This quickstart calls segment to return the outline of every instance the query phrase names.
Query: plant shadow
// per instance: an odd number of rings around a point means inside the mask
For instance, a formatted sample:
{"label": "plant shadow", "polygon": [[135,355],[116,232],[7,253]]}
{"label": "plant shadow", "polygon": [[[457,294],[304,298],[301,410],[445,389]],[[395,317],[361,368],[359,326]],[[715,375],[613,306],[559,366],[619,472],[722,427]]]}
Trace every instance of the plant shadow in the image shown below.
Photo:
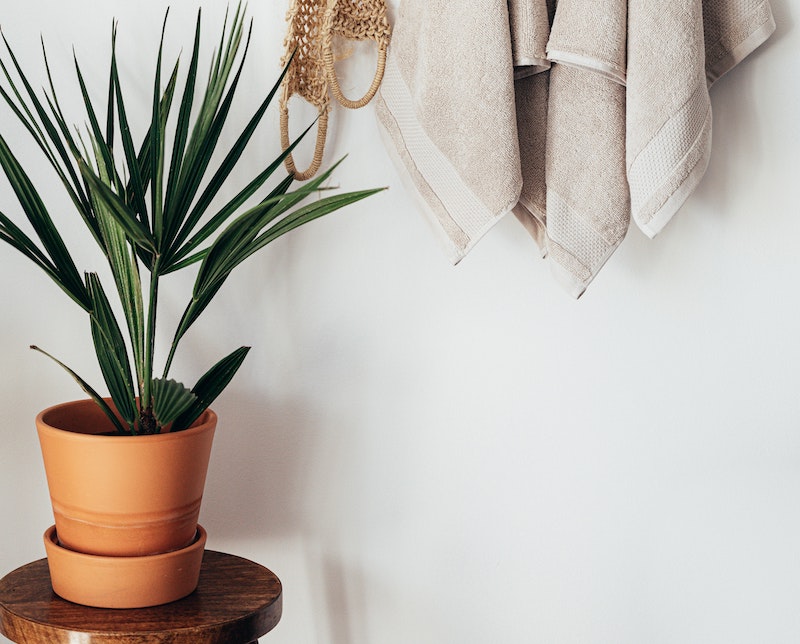
{"label": "plant shadow", "polygon": [[[311,596],[304,598],[320,612],[318,624],[326,641],[336,644],[349,644],[364,625],[354,616],[362,615],[365,602],[362,577],[338,556],[337,543],[322,543],[310,517],[315,502],[313,464],[323,446],[319,426],[308,407],[296,402],[274,402],[228,390],[214,408],[219,418],[206,485],[200,522],[215,539],[221,542],[272,540],[287,543],[291,553],[293,541],[304,544],[301,549],[305,569],[311,574]],[[300,581],[287,578],[284,582],[287,588],[303,587]]]}

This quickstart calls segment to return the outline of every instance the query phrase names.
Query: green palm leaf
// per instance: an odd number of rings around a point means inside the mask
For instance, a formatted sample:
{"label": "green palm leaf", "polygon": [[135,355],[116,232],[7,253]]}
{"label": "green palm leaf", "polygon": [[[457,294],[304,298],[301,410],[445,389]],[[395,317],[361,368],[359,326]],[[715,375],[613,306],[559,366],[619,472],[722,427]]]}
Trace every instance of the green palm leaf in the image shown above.
{"label": "green palm leaf", "polygon": [[224,92],[242,36],[242,20],[237,16],[228,39],[224,56],[220,53],[214,64],[198,115],[181,164],[181,171],[174,190],[167,197],[168,210],[165,214],[167,230],[162,252],[167,256],[173,238],[181,228],[184,218],[196,196],[214,153],[229,112],[241,75],[246,56],[246,49],[241,59],[238,70],[226,94]]}
{"label": "green palm leaf", "polygon": [[[27,233],[0,210],[0,239],[32,261],[90,315],[90,329],[100,369],[114,405],[109,405],[91,386],[61,362],[39,349],[66,370],[84,391],[98,403],[121,433],[151,433],[170,425],[173,431],[188,428],[229,383],[247,355],[247,346],[236,350],[209,369],[191,390],[166,377],[180,340],[210,303],[236,266],[286,232],[377,192],[366,190],[308,200],[323,188],[333,169],[291,191],[295,180],[288,174],[264,196],[259,194],[305,133],[258,171],[232,197],[210,210],[234,172],[278,91],[288,65],[241,129],[234,129],[230,146],[219,150],[242,76],[253,27],[247,30],[241,3],[229,23],[227,12],[205,84],[199,82],[201,11],[197,13],[192,51],[174,124],[171,112],[178,82],[178,60],[174,64],[162,89],[162,61],[168,13],[164,17],[152,89],[150,121],[138,148],[132,132],[117,60],[117,23],[112,24],[111,51],[104,105],[92,102],[89,84],[73,52],[74,73],[86,128],[72,129],[59,102],[43,42],[41,46],[48,86],[36,93],[4,36],[6,62],[0,57],[0,95],[52,167],[108,263],[119,301],[112,304],[96,273],[80,275],[34,184],[0,135],[0,164],[34,234]],[[152,378],[160,277],[191,265],[198,268],[192,295],[173,336],[162,378]],[[118,323],[117,310],[124,315],[125,325]],[[144,280],[140,274],[142,265],[150,273]],[[143,281],[150,290],[146,299],[143,293]]]}
{"label": "green palm leaf", "polygon": [[154,379],[152,385],[152,391],[153,413],[159,425],[165,427],[196,403],[196,395],[182,384],[172,379]]}
{"label": "green palm leaf", "polygon": [[[104,203],[93,194],[95,210],[102,240],[102,245],[111,270],[122,306],[131,341],[140,394],[143,388],[145,373],[145,348],[144,344],[145,330],[145,319],[142,295],[142,288],[136,256],[128,244],[128,238],[123,227],[110,212]],[[106,183],[110,179],[103,174],[100,179]]]}
{"label": "green palm leaf", "polygon": [[31,345],[30,348],[46,356],[55,362],[65,370],[77,382],[80,387],[103,411],[120,434],[128,433],[126,429],[106,402],[90,385],[75,372],[65,364],[47,352],[35,345]]}
{"label": "green palm leaf", "polygon": [[56,283],[76,301],[85,311],[90,309],[89,299],[77,269],[61,237],[51,219],[38,193],[27,175],[9,148],[4,138],[0,135],[0,163],[21,206],[52,263],[53,272],[48,274],[57,276]]}
{"label": "green palm leaf", "polygon": [[85,108],[89,121],[91,134],[95,145],[95,150],[99,150],[101,158],[97,158],[97,165],[100,173],[114,178],[114,184],[115,189],[119,189],[119,177],[115,176],[116,169],[113,158],[113,154],[111,150],[111,141],[107,141],[103,136],[94,107],[89,96],[79,64],[76,55],[73,58],[77,78],[80,88]]}
{"label": "green palm leaf", "polygon": [[[272,175],[308,131],[311,126],[295,142],[256,177],[232,200],[221,209],[204,228],[202,233],[187,246],[178,251],[178,247],[187,239],[211,204],[237,164],[278,90],[291,64],[290,60],[269,92],[233,145],[204,190],[181,225],[180,230],[176,228],[171,239],[171,246],[166,257],[174,256],[177,262],[212,233],[254,194]],[[169,271],[169,259],[164,270]],[[176,223],[180,218],[175,216]]]}
{"label": "green palm leaf", "polygon": [[[186,266],[181,262],[184,258],[206,240],[234,215],[266,182],[283,163],[285,159],[299,143],[302,138],[309,132],[312,126],[308,127],[297,139],[232,199],[221,208],[199,231],[195,233],[187,243],[178,250],[174,250],[184,241],[199,220],[204,211],[195,207],[188,217],[182,229],[173,244],[173,253],[167,261],[164,270],[165,274],[177,269],[177,266]],[[278,195],[284,195],[294,180],[292,175],[287,175],[262,202],[262,204]],[[206,209],[210,206],[210,195],[203,194],[197,205],[203,204]],[[205,201],[208,195],[209,201]]]}
{"label": "green palm leaf", "polygon": [[167,193],[166,200],[168,212],[172,212],[172,203],[175,199],[177,190],[176,185],[180,176],[188,136],[196,83],[196,78],[199,61],[201,22],[201,10],[198,8],[192,54],[179,110],[173,143],[173,148],[167,185]]}
{"label": "green palm leaf", "polygon": [[189,427],[214,401],[221,392],[226,388],[241,365],[249,351],[250,347],[242,346],[218,362],[202,376],[192,390],[195,397],[195,402],[173,421],[172,431],[179,431]]}
{"label": "green palm leaf", "polygon": [[[122,145],[126,162],[126,167],[128,171],[130,188],[126,193],[126,201],[132,205],[133,209],[146,228],[149,223],[141,218],[146,215],[147,210],[145,198],[145,187],[143,183],[142,175],[131,133],[119,78],[116,59],[116,31],[112,39],[112,56],[110,88],[110,97],[108,111],[110,115],[114,109],[114,101],[116,101]],[[108,137],[111,137],[112,128],[108,127]]]}
{"label": "green palm leaf", "polygon": [[136,420],[137,410],[129,362],[125,342],[104,290],[97,275],[92,273],[86,275],[87,288],[93,302],[93,309],[90,319],[93,340],[100,367],[111,397],[122,417],[132,431]]}
{"label": "green palm leaf", "polygon": [[[47,102],[55,122],[51,120],[22,71],[10,46],[3,35],[4,43],[27,94],[42,124],[41,127],[12,79],[6,66],[0,59],[0,65],[15,98],[1,87],[0,93],[23,125],[28,131],[56,172],[74,204],[92,232],[96,233],[88,198],[82,187],[79,176],[72,164],[70,155],[65,144],[60,138],[59,133],[65,134],[68,141],[70,137],[56,104],[47,97]],[[42,51],[49,82],[52,90],[52,80],[43,41]]]}
{"label": "green palm leaf", "polygon": [[91,188],[98,202],[102,204],[124,230],[132,242],[152,252],[156,252],[156,241],[151,233],[138,218],[135,213],[122,198],[103,182],[87,164],[84,160],[79,160],[79,166],[82,174]]}

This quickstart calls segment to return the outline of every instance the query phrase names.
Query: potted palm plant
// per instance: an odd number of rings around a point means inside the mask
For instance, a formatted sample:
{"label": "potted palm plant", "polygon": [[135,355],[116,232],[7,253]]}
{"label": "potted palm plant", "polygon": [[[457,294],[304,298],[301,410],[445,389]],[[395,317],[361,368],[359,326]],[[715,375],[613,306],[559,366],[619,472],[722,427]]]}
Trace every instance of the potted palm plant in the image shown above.
{"label": "potted palm plant", "polygon": [[[229,200],[220,200],[220,195],[279,87],[282,74],[226,149],[220,150],[246,57],[250,35],[241,6],[225,24],[204,83],[200,74],[201,14],[199,10],[188,70],[180,75],[178,60],[162,75],[162,53],[167,21],[165,16],[154,77],[149,126],[140,141],[134,141],[116,56],[116,24],[112,29],[109,76],[102,106],[94,103],[76,56],[75,80],[83,98],[85,128],[73,130],[59,100],[45,50],[46,88],[37,93],[5,36],[0,94],[54,171],[105,260],[104,272],[114,286],[111,291],[95,270],[82,274],[30,176],[0,134],[0,163],[26,221],[18,224],[0,210],[0,238],[40,268],[88,315],[92,343],[108,394],[104,396],[64,363],[35,346],[66,370],[89,398],[45,409],[36,420],[56,522],[44,537],[55,591],[70,600],[97,606],[124,607],[151,605],[179,598],[195,588],[205,535],[197,521],[216,418],[209,406],[233,378],[249,349],[240,346],[212,366],[190,387],[171,379],[169,371],[180,342],[237,266],[281,235],[376,192],[367,190],[307,199],[321,190],[334,168],[297,188],[292,175],[270,180],[299,140],[279,154]],[[194,285],[162,366],[154,364],[161,278],[187,268],[196,270]],[[156,589],[156,578],[167,578],[173,586]],[[178,572],[189,570],[189,580],[177,580]]]}

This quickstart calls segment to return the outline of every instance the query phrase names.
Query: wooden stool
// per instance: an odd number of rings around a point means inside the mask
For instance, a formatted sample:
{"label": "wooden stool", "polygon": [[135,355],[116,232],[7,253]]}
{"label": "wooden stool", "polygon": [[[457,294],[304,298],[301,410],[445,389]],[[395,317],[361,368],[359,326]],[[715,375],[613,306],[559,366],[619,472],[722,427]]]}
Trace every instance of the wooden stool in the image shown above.
{"label": "wooden stool", "polygon": [[184,599],[157,607],[138,609],[100,609],[78,605],[61,599],[52,590],[46,558],[36,561],[7,574],[0,582],[0,634],[19,644],[68,644],[76,642],[83,644],[237,644],[256,643],[258,638],[273,629],[281,617],[282,605],[282,588],[279,578],[266,568],[246,559],[223,553],[206,550],[204,556],[197,590]]}

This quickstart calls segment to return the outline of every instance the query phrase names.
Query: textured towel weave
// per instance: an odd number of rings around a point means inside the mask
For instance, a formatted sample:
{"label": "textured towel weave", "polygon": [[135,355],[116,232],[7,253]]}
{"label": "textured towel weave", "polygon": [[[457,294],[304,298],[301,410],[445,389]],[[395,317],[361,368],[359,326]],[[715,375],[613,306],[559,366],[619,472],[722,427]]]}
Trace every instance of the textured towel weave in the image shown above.
{"label": "textured towel weave", "polygon": [[[401,5],[393,33],[390,54],[376,107],[380,119],[416,190],[423,198],[426,210],[447,237],[446,248],[451,261],[458,262],[488,229],[517,202],[522,184],[514,102],[513,63],[507,4],[506,0],[478,0],[460,5],[456,12],[447,0],[406,1]],[[453,35],[444,45],[441,34]]]}
{"label": "textured towel weave", "polygon": [[645,0],[558,0],[477,0],[451,11],[443,0],[403,0],[387,65],[387,78],[379,94],[378,115],[399,167],[443,235],[451,258],[457,262],[506,210],[512,210],[539,245],[559,280],[572,295],[579,297],[623,239],[632,219],[649,237],[659,233],[704,176],[711,149],[711,105],[707,88],[768,38],[775,26],[768,0],[672,0],[663,4]]}

